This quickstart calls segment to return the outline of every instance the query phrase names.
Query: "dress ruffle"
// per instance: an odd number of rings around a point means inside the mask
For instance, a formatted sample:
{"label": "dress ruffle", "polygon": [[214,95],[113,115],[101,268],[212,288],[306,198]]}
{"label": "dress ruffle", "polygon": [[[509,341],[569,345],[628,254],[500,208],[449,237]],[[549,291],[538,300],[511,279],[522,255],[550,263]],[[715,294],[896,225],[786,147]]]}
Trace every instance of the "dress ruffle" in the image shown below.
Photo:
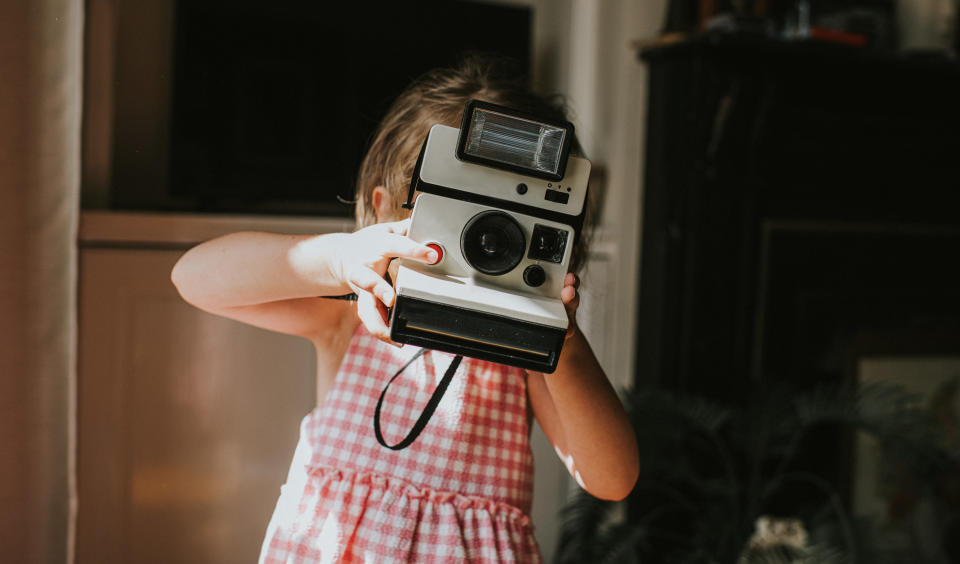
{"label": "dress ruffle", "polygon": [[527,529],[532,533],[533,527],[530,517],[518,508],[509,504],[477,496],[468,496],[452,492],[439,491],[428,488],[422,488],[399,479],[366,472],[357,472],[320,466],[307,469],[308,475],[324,480],[333,480],[358,485],[368,485],[372,488],[391,491],[397,495],[402,495],[410,499],[436,504],[445,504],[453,506],[461,513],[470,510],[483,511],[491,515],[494,520],[509,522],[512,527]]}
{"label": "dress ruffle", "polygon": [[540,554],[533,533],[533,526],[529,517],[516,507],[484,498],[422,488],[395,478],[369,473],[322,467],[305,467],[301,479],[289,480],[284,489],[271,526],[270,552],[285,553],[285,562],[453,562],[540,562]]}

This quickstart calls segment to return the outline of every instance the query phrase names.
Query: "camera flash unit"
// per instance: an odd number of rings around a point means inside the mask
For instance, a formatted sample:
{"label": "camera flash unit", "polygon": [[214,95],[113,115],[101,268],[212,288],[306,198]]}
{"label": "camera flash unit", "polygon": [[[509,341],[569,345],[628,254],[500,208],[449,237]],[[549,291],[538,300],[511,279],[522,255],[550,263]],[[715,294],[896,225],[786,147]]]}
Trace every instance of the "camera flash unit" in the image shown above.
{"label": "camera flash unit", "polygon": [[573,136],[573,125],[568,122],[547,122],[505,107],[472,99],[466,107],[457,146],[456,155],[459,160],[475,163],[554,181],[561,180],[564,176],[571,140]]}

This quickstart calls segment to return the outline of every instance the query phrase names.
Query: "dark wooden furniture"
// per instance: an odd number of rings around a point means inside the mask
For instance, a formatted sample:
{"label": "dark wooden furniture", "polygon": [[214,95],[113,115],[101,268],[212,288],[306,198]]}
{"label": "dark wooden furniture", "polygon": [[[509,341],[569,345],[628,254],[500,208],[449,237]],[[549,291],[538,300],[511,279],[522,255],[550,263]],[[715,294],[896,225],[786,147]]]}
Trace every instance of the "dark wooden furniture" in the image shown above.
{"label": "dark wooden furniture", "polygon": [[650,74],[637,373],[638,382],[740,403],[759,382],[784,382],[802,387],[851,377],[845,361],[866,335],[885,335],[941,343],[940,353],[960,352],[960,92],[960,65],[950,60],[913,60],[837,46],[722,37],[708,37],[640,52]]}

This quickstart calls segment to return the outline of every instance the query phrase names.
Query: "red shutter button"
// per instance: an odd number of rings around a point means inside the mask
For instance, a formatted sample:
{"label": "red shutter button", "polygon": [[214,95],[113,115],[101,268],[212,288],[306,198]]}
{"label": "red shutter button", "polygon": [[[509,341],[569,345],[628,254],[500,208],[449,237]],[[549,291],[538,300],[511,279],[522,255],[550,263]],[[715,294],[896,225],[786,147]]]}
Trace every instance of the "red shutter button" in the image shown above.
{"label": "red shutter button", "polygon": [[434,250],[437,254],[437,259],[429,264],[434,265],[438,263],[442,260],[444,254],[443,249],[439,244],[435,243],[429,243],[425,245]]}

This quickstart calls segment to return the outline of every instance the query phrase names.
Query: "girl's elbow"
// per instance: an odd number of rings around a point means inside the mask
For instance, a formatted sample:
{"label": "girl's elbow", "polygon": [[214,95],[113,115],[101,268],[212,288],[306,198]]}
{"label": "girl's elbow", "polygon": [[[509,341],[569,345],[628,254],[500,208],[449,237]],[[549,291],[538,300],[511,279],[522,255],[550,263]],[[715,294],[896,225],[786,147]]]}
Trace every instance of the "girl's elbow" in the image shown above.
{"label": "girl's elbow", "polygon": [[638,468],[634,468],[627,474],[624,479],[619,480],[615,487],[612,489],[611,494],[607,499],[614,501],[621,501],[629,496],[636,484],[638,478],[639,472]]}
{"label": "girl's elbow", "polygon": [[602,482],[593,487],[585,488],[593,496],[603,500],[612,501],[621,501],[629,496],[633,490],[639,475],[639,465],[634,459],[633,463],[628,463],[621,468],[619,472],[608,474]]}
{"label": "girl's elbow", "polygon": [[185,302],[198,308],[202,308],[201,301],[197,296],[198,285],[197,281],[191,273],[189,265],[185,266],[182,257],[173,267],[170,274],[170,280],[180,296]]}
{"label": "girl's elbow", "polygon": [[178,259],[171,270],[170,277],[171,281],[175,287],[179,290],[180,285],[183,277],[181,263]]}
{"label": "girl's elbow", "polygon": [[627,479],[623,482],[618,501],[623,499],[630,495],[632,491],[633,491],[639,477],[639,463],[635,460],[630,469],[627,475]]}
{"label": "girl's elbow", "polygon": [[632,485],[629,489],[621,486],[607,486],[601,489],[587,490],[590,494],[599,499],[607,501],[618,502],[627,498],[632,490]]}
{"label": "girl's elbow", "polygon": [[189,303],[192,303],[188,296],[189,282],[185,269],[182,265],[182,261],[178,261],[174,266],[170,274],[170,280],[182,298]]}

